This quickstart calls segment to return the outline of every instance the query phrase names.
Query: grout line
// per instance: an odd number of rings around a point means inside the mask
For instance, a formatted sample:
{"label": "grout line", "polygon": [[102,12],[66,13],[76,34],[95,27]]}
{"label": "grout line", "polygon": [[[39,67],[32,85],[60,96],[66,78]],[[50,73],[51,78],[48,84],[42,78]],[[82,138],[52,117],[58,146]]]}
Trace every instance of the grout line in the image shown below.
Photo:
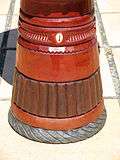
{"label": "grout line", "polygon": [[12,19],[15,5],[15,1],[17,0],[11,0],[9,10],[8,11],[6,23],[5,30],[6,32],[6,30],[10,30],[11,29]]}
{"label": "grout line", "polygon": [[11,98],[0,98],[0,101],[11,101]]}
{"label": "grout line", "polygon": [[7,48],[0,48],[0,51],[5,50],[3,51],[8,50],[16,50],[16,48],[9,48],[5,47]]}
{"label": "grout line", "polygon": [[118,100],[119,98],[115,96],[111,97],[113,96],[105,96],[102,98],[107,99],[113,99]]}
{"label": "grout line", "polygon": [[99,23],[98,24],[99,29],[103,45],[105,53],[109,66],[110,71],[111,73],[112,79],[114,86],[115,92],[118,100],[119,106],[120,104],[120,80],[119,76],[115,62],[114,57],[112,51],[112,49],[109,45],[106,35],[104,27],[102,20],[101,14],[100,14],[97,2],[95,0],[96,14],[97,18]]}
{"label": "grout line", "polygon": [[[3,33],[3,37],[1,45],[1,48],[6,48],[7,47],[7,43],[9,35],[9,34],[11,27],[13,14],[15,5],[15,1],[17,0],[11,0],[10,5],[7,16],[5,27],[5,32]],[[7,50],[0,50],[0,76],[2,76],[4,65],[5,60],[7,52]]]}
{"label": "grout line", "polygon": [[7,15],[12,16],[19,16],[19,14],[12,14],[14,13],[10,14],[12,13],[9,13],[5,14],[0,14],[0,16],[9,16]]}
{"label": "grout line", "polygon": [[109,46],[112,48],[120,48],[120,46],[118,45],[116,46]]}
{"label": "grout line", "polygon": [[100,12],[100,14],[120,14],[120,12],[113,12],[115,11],[111,12],[113,11],[109,11],[107,12]]}

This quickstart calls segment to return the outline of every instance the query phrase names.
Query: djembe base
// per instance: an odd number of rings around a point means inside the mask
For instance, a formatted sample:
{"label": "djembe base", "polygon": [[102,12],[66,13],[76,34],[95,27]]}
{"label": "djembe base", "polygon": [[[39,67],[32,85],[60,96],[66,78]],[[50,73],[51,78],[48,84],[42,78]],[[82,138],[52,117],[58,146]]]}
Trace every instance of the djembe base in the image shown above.
{"label": "djembe base", "polygon": [[46,143],[68,143],[80,141],[90,137],[97,133],[104,125],[106,118],[106,113],[104,107],[102,85],[100,73],[99,54],[99,47],[96,35],[96,23],[94,13],[94,0],[77,0],[73,1],[69,0],[34,0],[21,0],[21,5],[19,23],[19,34],[16,55],[16,61],[13,85],[13,91],[11,105],[9,115],[9,122],[13,129],[21,135],[29,139]]}
{"label": "djembe base", "polygon": [[13,115],[11,111],[9,111],[9,123],[14,130],[19,134],[31,140],[37,141],[43,143],[60,144],[72,143],[84,140],[91,137],[99,132],[103,127],[105,123],[106,119],[106,113],[105,109],[98,119],[97,120],[88,124],[87,125],[80,128],[75,129],[71,130],[64,131],[60,130],[62,131],[57,130],[59,131],[48,130],[40,128],[36,128],[26,124],[20,121]]}

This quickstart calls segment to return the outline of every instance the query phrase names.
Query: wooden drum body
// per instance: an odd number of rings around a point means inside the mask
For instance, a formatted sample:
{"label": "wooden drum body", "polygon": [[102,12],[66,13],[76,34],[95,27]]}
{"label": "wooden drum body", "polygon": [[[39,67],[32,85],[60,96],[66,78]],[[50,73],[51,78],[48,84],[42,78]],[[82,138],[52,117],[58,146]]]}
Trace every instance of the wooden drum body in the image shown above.
{"label": "wooden drum body", "polygon": [[102,89],[99,65],[99,51],[96,36],[96,29],[94,13],[94,6],[92,0],[48,0],[21,0],[21,5],[19,23],[19,35],[16,54],[16,63],[13,86],[12,104],[9,113],[9,122],[14,130],[23,136],[36,141],[48,143],[68,143],[83,140],[96,134],[104,125],[106,117],[102,95]]}

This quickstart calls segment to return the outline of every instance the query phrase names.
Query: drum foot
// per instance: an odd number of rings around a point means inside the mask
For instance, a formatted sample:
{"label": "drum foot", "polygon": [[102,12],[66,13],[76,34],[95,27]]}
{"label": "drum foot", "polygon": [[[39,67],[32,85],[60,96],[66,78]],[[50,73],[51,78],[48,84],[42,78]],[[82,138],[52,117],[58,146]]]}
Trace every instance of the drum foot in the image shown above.
{"label": "drum foot", "polygon": [[84,140],[91,137],[100,131],[103,127],[105,123],[107,115],[105,109],[101,115],[96,121],[92,122],[87,125],[80,128],[75,129],[66,131],[59,131],[47,130],[39,128],[36,128],[29,125],[25,124],[17,119],[16,118],[12,113],[13,112],[9,111],[8,119],[9,123],[14,130],[19,134],[26,138],[43,143],[60,144],[72,143]]}

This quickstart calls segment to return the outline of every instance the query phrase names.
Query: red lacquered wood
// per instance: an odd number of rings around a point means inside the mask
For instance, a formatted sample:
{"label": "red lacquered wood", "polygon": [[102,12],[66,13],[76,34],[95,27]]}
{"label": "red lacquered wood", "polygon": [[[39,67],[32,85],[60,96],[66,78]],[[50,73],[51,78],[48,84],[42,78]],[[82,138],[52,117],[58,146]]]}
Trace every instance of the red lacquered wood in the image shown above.
{"label": "red lacquered wood", "polygon": [[93,2],[93,0],[84,0],[84,3],[81,2],[81,0],[49,0],[21,0],[21,10],[26,14],[33,17],[33,16],[40,17],[58,17],[73,16],[83,15],[88,14],[92,14],[94,9]]}
{"label": "red lacquered wood", "polygon": [[28,113],[24,111],[14,104],[12,104],[11,110],[13,114],[16,118],[24,123],[29,125],[35,127],[46,129],[53,130],[68,130],[78,128],[86,125],[91,122],[95,121],[102,113],[104,108],[103,101],[102,99],[101,101],[95,108],[83,115],[70,118],[57,119],[55,118],[44,118],[33,115]]}
{"label": "red lacquered wood", "polygon": [[[44,27],[31,25],[23,22],[20,23],[19,28],[19,32],[21,37],[25,39],[25,40],[34,44],[40,44],[50,46],[71,46],[86,42],[87,41],[91,40],[96,37],[96,29],[95,22],[94,20],[89,23],[85,25],[76,27],[70,27],[70,26],[66,28],[64,27],[65,28],[58,27],[60,28],[51,27],[53,28],[47,27],[46,28]],[[61,41],[57,41],[57,36],[62,36],[62,37]]]}
{"label": "red lacquered wood", "polygon": [[[31,127],[35,127],[36,129],[41,128],[55,131],[56,130],[62,131],[62,130],[66,131],[82,127],[88,124],[97,120],[104,110],[104,106],[102,96],[102,88],[99,69],[99,54],[98,45],[96,37],[96,29],[94,13],[94,4],[93,0],[21,0],[20,16],[19,21],[19,36],[17,45],[16,64],[12,102],[11,110],[14,117],[12,127],[22,134],[22,125],[25,124],[25,130],[28,124],[31,131],[32,131]],[[24,122],[20,126],[16,129],[14,123]],[[20,121],[15,121],[17,119]],[[29,137],[27,133],[27,137]]]}
{"label": "red lacquered wood", "polygon": [[[25,48],[18,44],[17,50],[16,65],[17,69],[26,76],[36,80],[46,81],[59,82],[70,81],[83,79],[88,77],[92,74],[97,70],[99,66],[98,53],[98,48],[97,44],[95,44],[90,48],[88,48],[84,51],[79,51],[76,53],[72,52],[72,53],[56,53],[52,52],[52,53],[45,51],[47,52],[37,51]],[[48,48],[49,51],[49,47],[46,47],[46,51]],[[83,47],[82,44],[81,47]]]}
{"label": "red lacquered wood", "polygon": [[53,18],[37,17],[32,17],[32,18],[26,15],[22,12],[20,12],[20,19],[19,23],[24,22],[30,25],[36,26],[53,27],[70,27],[81,26],[89,23],[94,20],[94,16],[88,15],[73,17],[70,16],[69,18],[67,17],[60,18],[59,16],[59,22],[57,17],[54,17],[54,21]]}

